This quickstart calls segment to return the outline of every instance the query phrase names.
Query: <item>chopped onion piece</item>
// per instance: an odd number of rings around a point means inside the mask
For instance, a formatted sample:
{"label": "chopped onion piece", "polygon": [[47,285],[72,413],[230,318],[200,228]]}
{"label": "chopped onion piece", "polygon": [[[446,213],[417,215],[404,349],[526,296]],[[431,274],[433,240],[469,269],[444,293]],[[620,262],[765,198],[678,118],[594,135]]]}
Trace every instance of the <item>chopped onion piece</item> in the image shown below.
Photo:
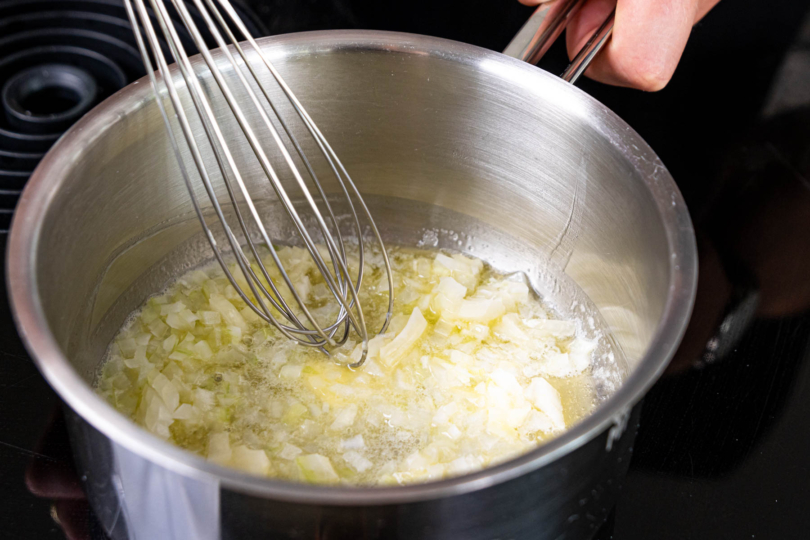
{"label": "chopped onion piece", "polygon": [[554,377],[569,377],[577,372],[572,363],[568,353],[561,353],[556,350],[547,350],[537,365],[537,373],[542,373]]}
{"label": "chopped onion piece", "polygon": [[295,379],[299,378],[301,374],[303,369],[303,365],[299,364],[287,364],[282,367],[280,371],[279,376],[283,379]]}
{"label": "chopped onion piece", "polygon": [[168,352],[172,351],[178,342],[178,338],[176,334],[172,334],[163,341],[162,346],[164,351]]}
{"label": "chopped onion piece", "polygon": [[473,363],[474,361],[473,357],[470,355],[458,350],[451,350],[449,353],[449,358],[451,363],[456,364],[469,365]]}
{"label": "chopped onion piece", "polygon": [[245,321],[249,323],[257,323],[260,321],[260,317],[253,310],[250,306],[247,306],[241,310],[240,313]]}
{"label": "chopped onion piece", "polygon": [[537,410],[531,410],[526,419],[520,428],[519,431],[521,435],[526,436],[533,435],[539,431],[545,433],[553,433],[556,429],[554,424],[546,414]]}
{"label": "chopped onion piece", "polygon": [[433,417],[434,424],[439,425],[443,425],[448,423],[450,419],[459,409],[459,408],[456,402],[451,402],[448,404],[443,406],[438,409]]}
{"label": "chopped onion piece", "polygon": [[349,427],[354,423],[358,410],[357,405],[353,404],[339,412],[334,421],[330,426],[330,429],[334,431],[342,431]]}
{"label": "chopped onion piece", "polygon": [[380,351],[380,356],[382,360],[386,365],[391,366],[397,362],[416,342],[422,335],[427,327],[427,322],[421,312],[418,308],[414,308],[408,321],[405,327],[396,337],[393,341],[383,347]]}
{"label": "chopped onion piece", "polygon": [[516,309],[517,305],[523,304],[527,302],[529,297],[529,288],[525,283],[517,281],[510,281],[508,280],[501,283],[499,289],[499,296],[508,310],[512,310]]}
{"label": "chopped onion piece", "polygon": [[233,344],[241,342],[242,336],[242,328],[239,326],[228,326],[227,333],[229,338],[229,342]]}
{"label": "chopped onion piece", "polygon": [[507,412],[505,419],[507,425],[512,428],[518,428],[523,425],[527,417],[532,410],[532,406],[529,404],[525,404],[525,405],[513,408]]}
{"label": "chopped onion piece", "polygon": [[515,377],[515,376],[502,369],[497,369],[490,374],[490,378],[500,387],[512,396],[519,396],[523,394],[523,389]]}
{"label": "chopped onion piece", "polygon": [[561,398],[558,391],[542,377],[534,377],[525,391],[525,397],[539,410],[546,414],[552,422],[556,429],[565,429],[565,423]]}
{"label": "chopped onion piece", "polygon": [[301,278],[294,283],[295,288],[299,295],[302,300],[306,300],[309,298],[311,291],[311,282],[308,275],[304,274]]}
{"label": "chopped onion piece", "polygon": [[265,475],[269,472],[270,466],[270,461],[263,450],[252,450],[243,445],[233,447],[231,459],[229,464],[237,468],[256,475]]}
{"label": "chopped onion piece", "polygon": [[450,462],[447,467],[450,472],[454,474],[464,474],[472,471],[478,468],[479,462],[472,456],[466,455]]}
{"label": "chopped onion piece", "polygon": [[201,322],[207,326],[212,326],[220,324],[222,317],[220,313],[216,311],[200,311],[199,313]]}
{"label": "chopped onion piece", "polygon": [[171,353],[168,357],[169,359],[182,362],[188,358],[188,355],[184,353],[178,352],[180,351],[176,351]]}
{"label": "chopped onion piece", "polygon": [[363,473],[364,472],[373,466],[373,463],[363,455],[353,450],[344,453],[343,458],[353,469],[359,473]]}
{"label": "chopped onion piece", "polygon": [[145,427],[151,432],[167,440],[170,435],[168,428],[173,421],[172,415],[158,394],[151,388],[147,388],[141,406],[145,406],[144,423]]}
{"label": "chopped onion piece", "polygon": [[455,324],[442,317],[439,319],[434,328],[434,331],[438,334],[446,337],[450,335],[456,328]]}
{"label": "chopped onion piece", "polygon": [[593,352],[596,348],[596,342],[581,338],[576,338],[569,344],[569,357],[573,370],[578,373],[582,372],[590,366]]}
{"label": "chopped onion piece", "polygon": [[186,403],[181,405],[175,410],[173,414],[173,418],[179,420],[189,420],[195,418],[198,414],[199,411],[192,405]]}
{"label": "chopped onion piece", "polygon": [[174,313],[178,313],[188,307],[181,301],[179,301],[171,304],[165,304],[161,306],[160,311],[160,315],[165,316]]}
{"label": "chopped onion piece", "polygon": [[434,312],[441,314],[445,311],[453,313],[457,312],[467,292],[467,288],[459,283],[451,277],[442,277],[439,283],[434,289],[434,296],[431,304]]}
{"label": "chopped onion piece", "polygon": [[217,433],[209,435],[207,455],[208,460],[223,466],[229,465],[232,456],[232,452],[229,441],[229,435],[226,433]]}
{"label": "chopped onion piece", "polygon": [[201,359],[206,360],[210,359],[214,355],[210,347],[206,341],[202,340],[193,345],[193,350]]}
{"label": "chopped onion piece", "polygon": [[284,446],[278,455],[283,459],[288,460],[292,460],[304,452],[298,447],[286,442]]}
{"label": "chopped onion piece", "polygon": [[318,454],[310,454],[296,458],[296,462],[302,474],[307,481],[314,483],[337,483],[340,479],[332,466],[331,461],[325,456]]}
{"label": "chopped onion piece", "polygon": [[470,272],[470,267],[466,264],[448,256],[443,254],[444,253],[439,253],[434,260],[436,264],[440,265],[445,268],[452,271],[459,272]]}
{"label": "chopped onion piece", "polygon": [[452,440],[456,440],[460,438],[463,434],[461,430],[454,424],[450,424],[446,431],[443,433],[447,436]]}
{"label": "chopped onion piece", "polygon": [[499,338],[506,341],[522,344],[529,341],[529,335],[522,329],[523,325],[518,315],[514,313],[508,313],[502,317],[499,323],[495,326],[494,331]]}
{"label": "chopped onion piece", "polygon": [[209,298],[209,302],[212,308],[220,313],[226,323],[239,328],[243,330],[247,329],[247,324],[242,316],[229,300],[223,296],[218,294],[214,294]]}
{"label": "chopped onion piece", "polygon": [[[151,298],[119,333],[109,351],[97,388],[109,402],[157,436],[206,455],[211,461],[255,474],[318,483],[367,484],[421,482],[471,472],[522,452],[560,432],[586,410],[575,393],[564,398],[578,406],[564,412],[556,378],[585,375],[598,343],[578,335],[572,321],[552,320],[531,294],[524,275],[499,276],[485,269],[481,261],[460,255],[401,253],[395,248],[391,253],[396,302],[391,322],[383,335],[372,335],[365,346],[353,330],[332,353],[335,364],[313,349],[283,338],[274,327],[264,324],[215,265],[180,277],[162,296]],[[275,252],[318,321],[334,320],[340,309],[305,249],[282,247]],[[379,327],[387,308],[388,284],[381,253],[371,250],[365,257],[366,280],[361,294],[370,332]],[[357,362],[367,344],[368,354],[363,366],[355,370],[339,365]],[[357,272],[358,255],[349,249],[350,271]],[[244,275],[231,263],[238,285],[246,287]],[[270,257],[263,255],[275,280],[278,272]]]}
{"label": "chopped onion piece", "polygon": [[308,408],[300,402],[296,402],[289,407],[282,417],[282,422],[289,425],[297,425],[301,423],[300,420],[302,416],[308,412]]}
{"label": "chopped onion piece", "polygon": [[212,408],[215,404],[215,395],[213,392],[200,388],[196,388],[193,393],[194,395],[193,400],[195,407],[196,407],[202,410],[206,410]]}
{"label": "chopped onion piece", "polygon": [[119,338],[116,342],[119,349],[121,355],[125,358],[132,358],[136,350],[137,344],[134,338],[129,337],[127,338]]}
{"label": "chopped onion piece", "polygon": [[169,412],[173,412],[179,405],[179,394],[174,384],[160,372],[152,383],[152,387],[156,390],[166,406],[169,410]]}
{"label": "chopped onion piece", "polygon": [[332,384],[329,388],[334,394],[344,398],[350,399],[354,397],[359,397],[367,393],[362,390],[362,389],[342,384]]}
{"label": "chopped onion piece", "polygon": [[189,327],[189,323],[177,313],[170,313],[166,318],[166,324],[172,328],[178,330],[190,330],[194,327]]}
{"label": "chopped onion piece", "polygon": [[473,298],[462,300],[456,317],[468,321],[481,322],[489,322],[503,315],[505,311],[505,307],[500,299]]}
{"label": "chopped onion piece", "polygon": [[443,269],[450,272],[457,281],[469,289],[475,287],[478,283],[480,273],[483,268],[483,264],[480,260],[468,258],[457,254],[449,257],[439,252],[434,259],[434,271]]}
{"label": "chopped onion piece", "polygon": [[344,450],[357,450],[361,449],[365,447],[365,443],[362,435],[360,434],[351,438],[341,441],[340,448]]}
{"label": "chopped onion piece", "polygon": [[411,454],[405,458],[403,465],[405,470],[411,471],[424,469],[431,464],[429,460],[420,452],[416,451]]}
{"label": "chopped onion piece", "polygon": [[194,324],[199,318],[195,313],[188,309],[184,309],[177,314],[179,316],[184,320],[190,329],[194,329]]}
{"label": "chopped onion piece", "polygon": [[571,321],[547,319],[533,319],[525,321],[526,326],[530,328],[532,335],[540,337],[547,336],[552,336],[558,338],[569,338],[574,336],[576,332],[576,325]]}
{"label": "chopped onion piece", "polygon": [[148,327],[151,333],[157,338],[161,338],[167,334],[170,330],[168,326],[161,319],[157,318],[149,323]]}
{"label": "chopped onion piece", "polygon": [[483,341],[489,337],[490,333],[490,329],[488,325],[477,323],[471,323],[468,327],[462,330],[462,335],[471,337],[477,341]]}

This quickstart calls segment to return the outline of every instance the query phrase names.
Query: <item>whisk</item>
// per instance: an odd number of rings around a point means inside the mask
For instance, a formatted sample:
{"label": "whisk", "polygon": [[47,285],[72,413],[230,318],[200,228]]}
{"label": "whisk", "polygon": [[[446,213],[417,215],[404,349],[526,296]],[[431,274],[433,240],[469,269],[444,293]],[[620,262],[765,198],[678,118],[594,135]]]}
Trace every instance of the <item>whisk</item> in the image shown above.
{"label": "whisk", "polygon": [[[317,348],[326,353],[346,343],[352,328],[362,344],[362,354],[350,366],[354,368],[362,365],[368,354],[369,331],[359,297],[365,262],[364,236],[358,211],[365,219],[379,246],[388,280],[388,310],[379,332],[384,333],[391,319],[394,298],[393,281],[389,259],[379,231],[355,184],[329,143],[251,35],[228,0],[192,0],[195,6],[248,97],[247,103],[237,99],[211,54],[183,0],[148,0],[153,16],[149,12],[144,0],[125,0],[125,5],[145,67],[156,95],[156,100],[195,210],[215,257],[238,294],[261,319],[277,328],[280,333],[304,346]],[[175,10],[202,57],[261,168],[340,308],[333,321],[318,321],[293,283],[283,265],[241,173],[209,100],[182,44],[169,12],[169,5]],[[312,164],[259,75],[260,70],[270,73],[328,164],[347,203],[357,241],[358,268],[352,277],[347,254],[351,248],[343,237],[336,216]],[[328,256],[326,261],[282,183],[278,166],[274,166],[261,144],[259,136],[247,120],[249,110],[256,113],[282,156],[280,169],[290,173],[316,223]],[[242,288],[231,271],[197,200],[191,176],[183,161],[178,139],[184,140],[248,290]],[[155,21],[190,95],[193,107],[183,106],[175,79],[170,72],[153,20]],[[266,247],[295,303],[287,302],[257,251],[262,245]],[[213,187],[215,178],[222,178],[238,225],[237,232],[230,226]],[[178,138],[163,102],[152,59],[156,62],[181,132]],[[217,166],[209,171],[203,161],[201,147],[204,143],[212,147]],[[314,196],[286,144],[291,144],[316,192]],[[195,115],[201,123],[206,137],[194,137],[189,119]],[[258,232],[258,241],[251,237],[244,213],[248,214]],[[286,143],[271,119],[272,114],[290,142]],[[256,54],[252,61],[245,50],[248,45]],[[246,43],[239,43],[234,32],[242,35]],[[229,42],[241,60],[241,64],[228,46]],[[251,81],[259,88],[261,97],[254,90]]]}

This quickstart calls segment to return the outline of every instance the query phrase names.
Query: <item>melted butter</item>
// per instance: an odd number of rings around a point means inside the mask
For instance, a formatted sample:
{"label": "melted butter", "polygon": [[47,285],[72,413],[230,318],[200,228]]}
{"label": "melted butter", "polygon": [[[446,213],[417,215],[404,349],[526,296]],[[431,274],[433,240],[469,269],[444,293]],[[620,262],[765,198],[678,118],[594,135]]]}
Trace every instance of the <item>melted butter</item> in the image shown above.
{"label": "melted butter", "polygon": [[[390,362],[378,354],[356,371],[332,362],[317,350],[294,345],[270,327],[253,320],[218,266],[209,266],[181,277],[134,315],[117,336],[99,380],[98,391],[125,415],[176,445],[219,462],[269,476],[301,481],[340,482],[350,484],[407,483],[462,474],[512,457],[556,436],[561,429],[527,430],[528,419],[517,425],[527,406],[535,419],[550,416],[523,396],[533,377],[542,377],[558,392],[566,429],[591,412],[595,403],[589,369],[559,377],[559,366],[551,370],[550,358],[567,355],[573,339],[571,335],[537,337],[529,326],[521,328],[535,337],[521,345],[499,337],[502,315],[480,324],[457,318],[449,335],[440,334],[442,313],[431,298],[444,276],[467,284],[467,296],[495,294],[509,279],[476,261],[455,256],[461,270],[451,270],[437,263],[435,251],[394,248],[389,251],[395,280],[395,308],[391,326],[382,341],[388,344],[402,330],[417,309],[428,323],[423,333],[402,357]],[[325,289],[323,279],[303,250],[283,247],[278,253],[297,287],[310,290],[308,304],[321,322],[335,316],[336,304]],[[388,308],[387,281],[378,256],[368,257],[361,298],[370,331],[379,328]],[[247,322],[240,338],[224,321],[214,324],[193,321],[183,328],[173,328],[167,313],[180,304],[194,316],[215,312],[208,300],[211,294],[223,294]],[[503,315],[514,313],[521,321],[544,320],[550,313],[532,292]],[[230,449],[243,447],[258,452],[248,464],[228,454],[213,455],[212,435],[226,434]],[[495,372],[509,374],[521,388],[504,398],[493,378]],[[315,455],[325,457],[333,472],[312,471],[305,457]],[[352,335],[347,345],[334,352],[337,358],[347,361],[357,352],[356,335]],[[198,346],[203,341],[212,350],[209,358]]]}

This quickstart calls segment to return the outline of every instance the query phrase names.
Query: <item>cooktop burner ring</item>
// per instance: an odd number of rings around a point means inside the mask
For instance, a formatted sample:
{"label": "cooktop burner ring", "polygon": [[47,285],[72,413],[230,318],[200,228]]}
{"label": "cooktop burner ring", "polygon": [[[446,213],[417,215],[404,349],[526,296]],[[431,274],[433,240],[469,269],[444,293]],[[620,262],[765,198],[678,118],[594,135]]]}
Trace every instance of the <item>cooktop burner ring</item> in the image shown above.
{"label": "cooktop burner ring", "polygon": [[[28,178],[45,153],[65,130],[95,105],[129,83],[145,75],[132,30],[122,0],[0,0],[0,233],[8,229],[14,206]],[[266,35],[266,30],[256,15],[236,0],[231,2],[254,37]],[[210,46],[215,46],[212,36],[207,34],[201,16],[192,3],[188,3],[189,12],[204,32],[204,38]],[[198,51],[181,23],[176,28],[189,55]],[[170,58],[168,44],[161,43],[164,53]]]}
{"label": "cooktop burner ring", "polygon": [[37,65],[17,73],[5,83],[0,94],[0,101],[10,125],[23,129],[31,125],[30,130],[49,133],[68,127],[91,108],[98,93],[98,86],[93,76],[85,70],[69,64],[54,63]]}

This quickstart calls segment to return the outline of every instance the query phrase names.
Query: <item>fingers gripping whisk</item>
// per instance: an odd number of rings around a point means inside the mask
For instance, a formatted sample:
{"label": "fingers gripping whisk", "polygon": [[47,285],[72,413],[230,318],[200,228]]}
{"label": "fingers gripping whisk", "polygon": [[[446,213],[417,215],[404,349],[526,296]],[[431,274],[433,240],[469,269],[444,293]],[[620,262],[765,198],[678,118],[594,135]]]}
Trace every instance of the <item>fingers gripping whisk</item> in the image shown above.
{"label": "fingers gripping whisk", "polygon": [[[367,253],[364,243],[363,221],[379,246],[388,280],[388,311],[379,333],[386,330],[393,311],[393,280],[390,264],[380,233],[359,191],[331,146],[241,21],[229,0],[192,0],[233,72],[228,81],[207,47],[183,0],[125,0],[125,5],[163,119],[194,208],[216,258],[238,295],[263,321],[274,326],[284,336],[305,346],[318,348],[326,353],[346,342],[352,329],[362,344],[362,353],[350,367],[360,367],[368,354],[369,331],[359,296]],[[259,166],[338,306],[337,315],[325,321],[319,320],[305,302],[306,298],[292,282],[279,257],[236,158],[232,137],[226,136],[209,98],[216,87],[249,147]],[[347,210],[356,246],[343,235],[326,189],[290,124],[290,118],[304,127],[303,135],[314,140],[318,159],[322,159]],[[169,9],[176,11],[199,51],[215,84],[207,91],[188,57],[170,17]],[[228,245],[220,248],[194,189],[197,176],[209,199],[215,218],[223,230]],[[293,112],[286,120],[261,75],[269,73]],[[161,37],[179,70],[183,85],[171,75],[167,61],[161,51]],[[178,127],[173,126],[164,102],[160,82],[165,89]],[[192,169],[184,164],[181,143],[186,146],[194,165]],[[205,146],[212,148],[216,166],[203,159]],[[220,202],[214,183],[221,182],[228,196]],[[266,249],[276,271],[269,269],[259,252]],[[236,264],[233,272],[224,256],[230,249]],[[349,267],[350,255],[356,252],[357,269]],[[270,140],[275,152],[267,151],[260,142]],[[201,125],[204,136],[195,135],[192,124]],[[303,219],[316,223],[311,234]],[[226,217],[230,207],[235,228]],[[247,120],[258,118],[258,130]],[[297,208],[294,197],[304,201]]]}

